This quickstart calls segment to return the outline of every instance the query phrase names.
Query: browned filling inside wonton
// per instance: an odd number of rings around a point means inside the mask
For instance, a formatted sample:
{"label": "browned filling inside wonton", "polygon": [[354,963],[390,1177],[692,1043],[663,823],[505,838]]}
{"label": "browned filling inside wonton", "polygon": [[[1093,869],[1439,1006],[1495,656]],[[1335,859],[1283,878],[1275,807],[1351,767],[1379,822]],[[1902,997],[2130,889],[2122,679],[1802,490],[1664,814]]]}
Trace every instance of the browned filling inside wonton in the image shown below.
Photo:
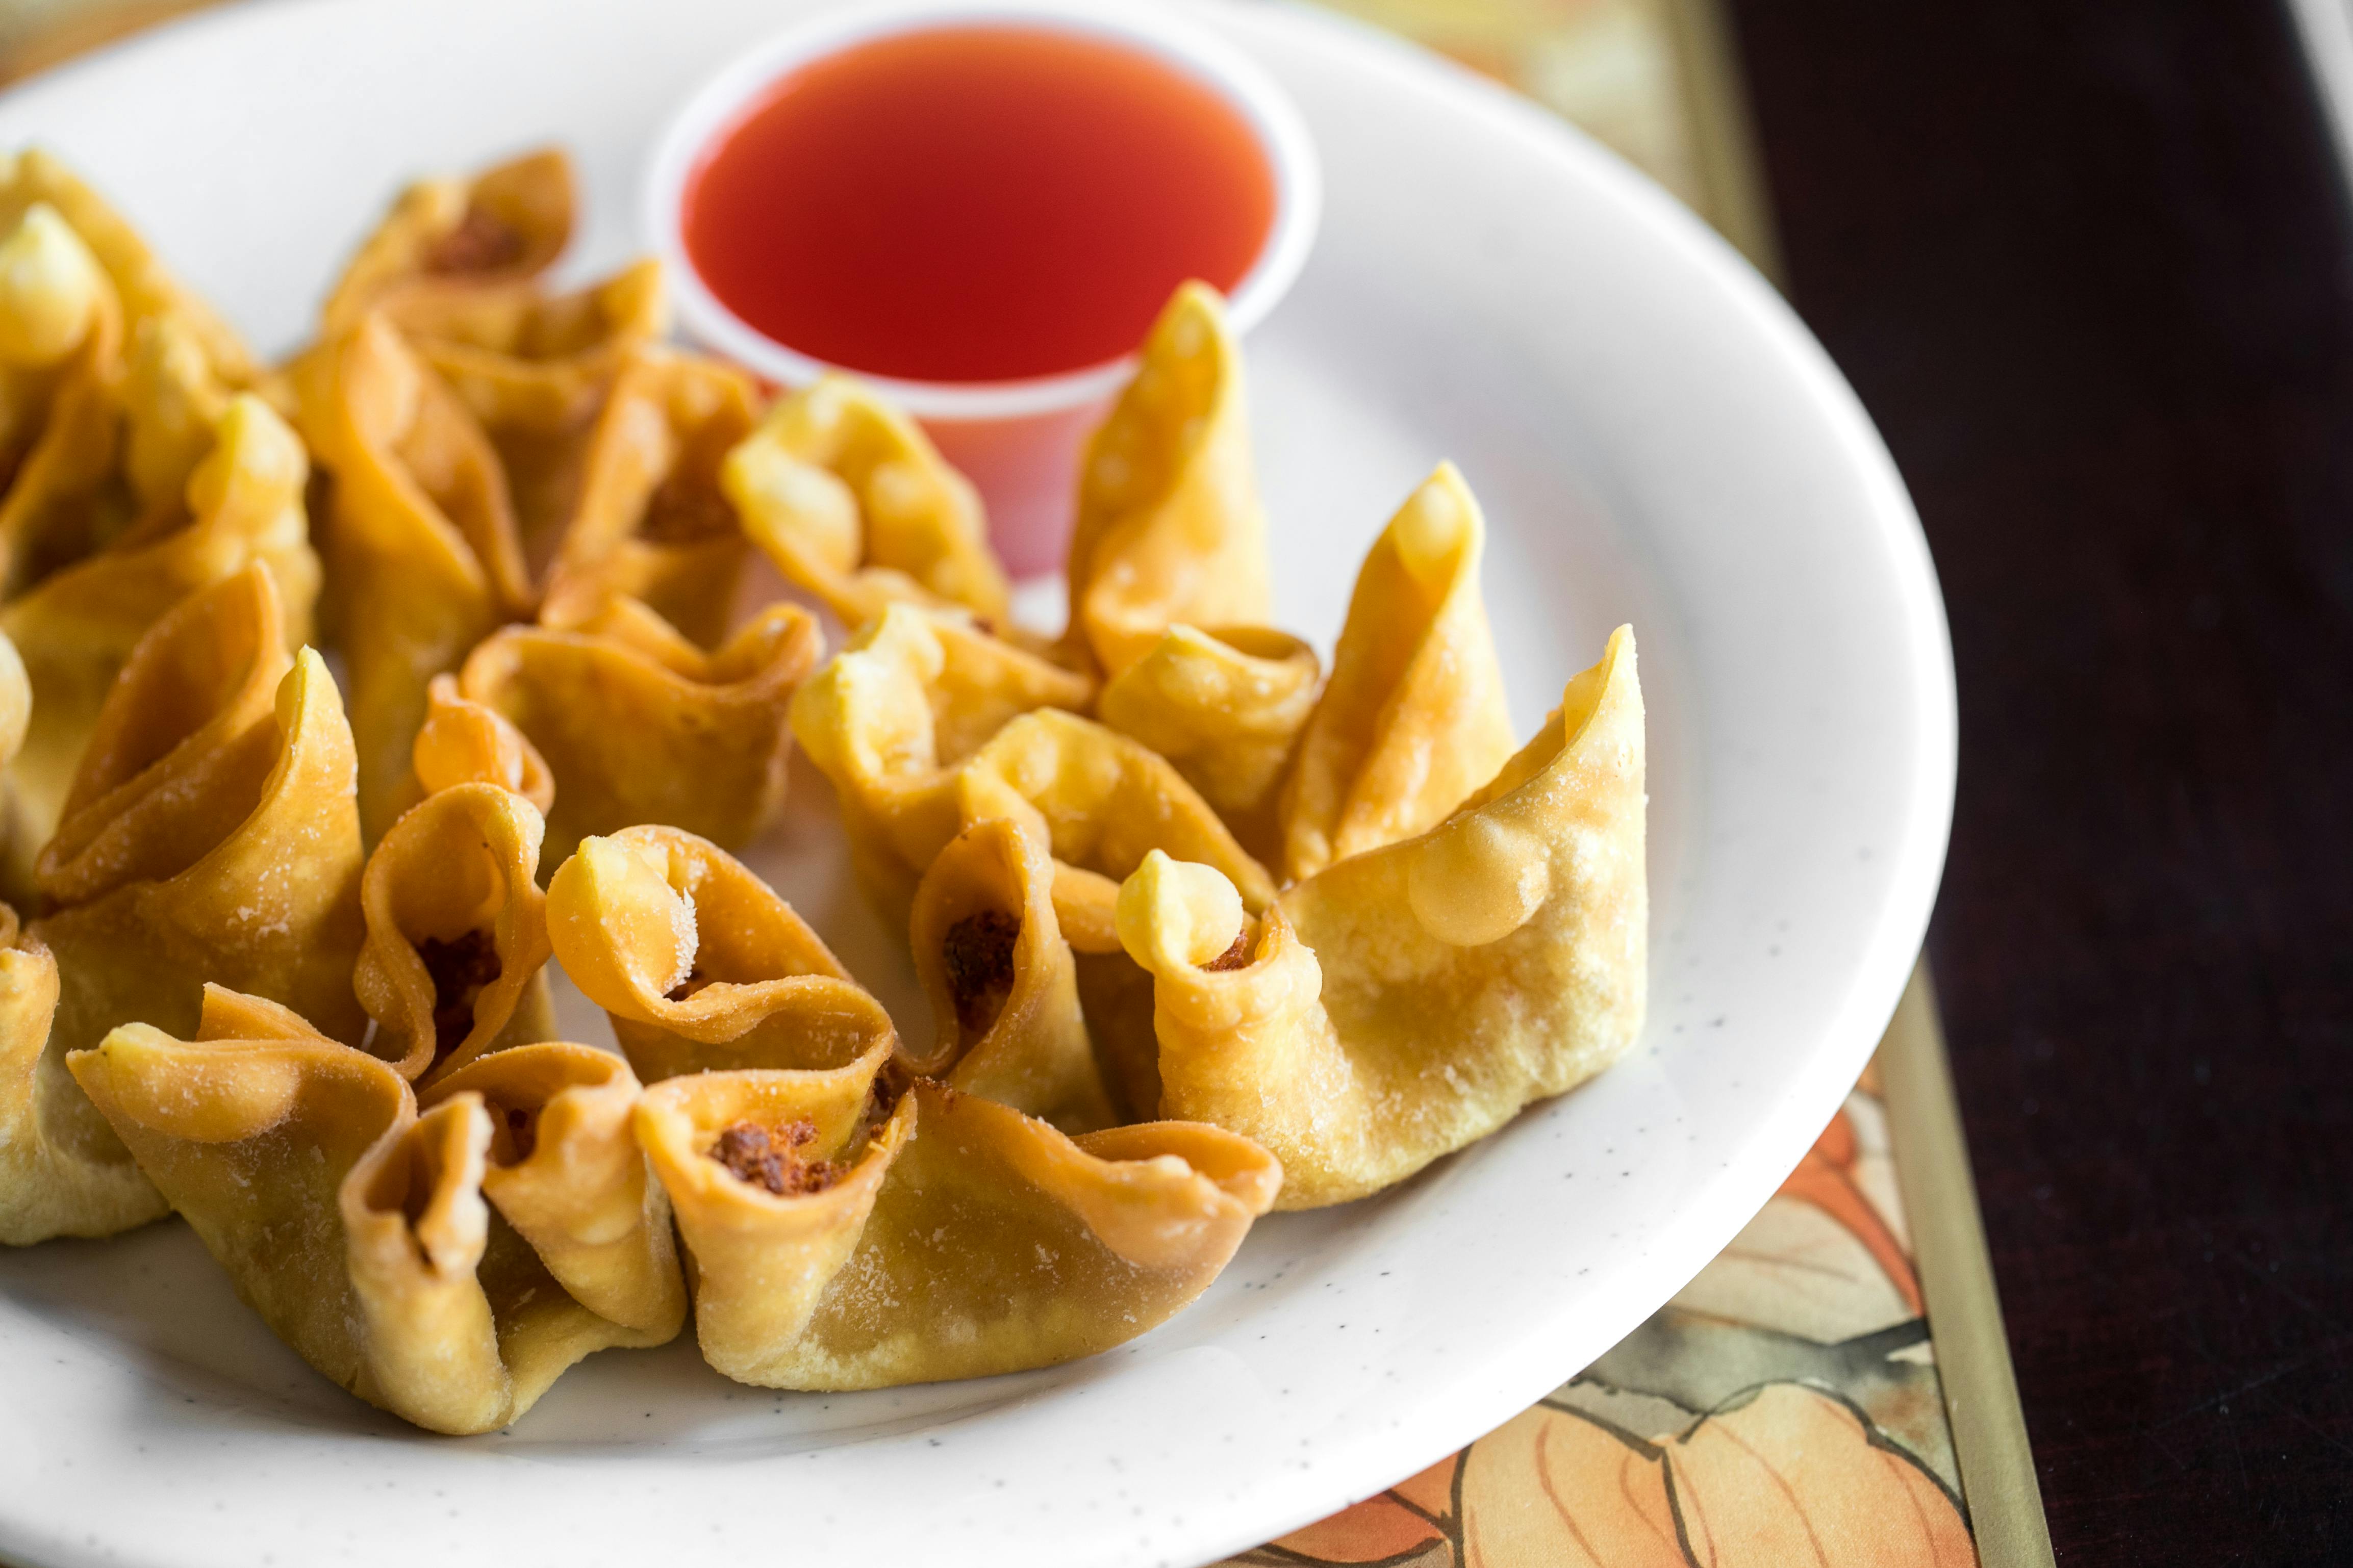
{"label": "browned filling inside wonton", "polygon": [[817,1140],[818,1130],[814,1122],[804,1120],[773,1127],[747,1120],[738,1121],[723,1130],[708,1152],[708,1157],[723,1165],[737,1179],[779,1196],[795,1196],[823,1192],[836,1184],[856,1164],[855,1160],[805,1159],[798,1152]]}

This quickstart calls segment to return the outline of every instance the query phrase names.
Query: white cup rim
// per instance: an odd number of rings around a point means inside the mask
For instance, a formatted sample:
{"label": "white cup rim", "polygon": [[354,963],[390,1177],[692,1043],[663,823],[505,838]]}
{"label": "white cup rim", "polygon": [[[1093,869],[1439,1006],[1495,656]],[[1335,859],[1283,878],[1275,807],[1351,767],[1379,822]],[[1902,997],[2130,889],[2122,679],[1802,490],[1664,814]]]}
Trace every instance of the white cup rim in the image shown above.
{"label": "white cup rim", "polygon": [[786,386],[805,386],[827,373],[848,370],[920,418],[991,420],[1056,413],[1100,402],[1134,374],[1134,355],[1053,375],[994,382],[932,382],[876,375],[829,363],[778,342],[735,315],[703,282],[686,250],[681,214],[687,184],[703,151],[745,106],[783,76],[818,58],[872,39],[939,26],[999,23],[1089,34],[1140,49],[1215,90],[1245,118],[1268,159],[1276,187],[1274,216],[1259,255],[1228,298],[1228,320],[1239,335],[1271,312],[1303,268],[1321,216],[1320,164],[1303,120],[1290,100],[1257,63],[1219,37],[1162,8],[1102,0],[891,0],[829,10],[765,39],[700,85],[668,121],[657,142],[642,184],[640,212],[646,243],[669,271],[681,324],[690,338]]}

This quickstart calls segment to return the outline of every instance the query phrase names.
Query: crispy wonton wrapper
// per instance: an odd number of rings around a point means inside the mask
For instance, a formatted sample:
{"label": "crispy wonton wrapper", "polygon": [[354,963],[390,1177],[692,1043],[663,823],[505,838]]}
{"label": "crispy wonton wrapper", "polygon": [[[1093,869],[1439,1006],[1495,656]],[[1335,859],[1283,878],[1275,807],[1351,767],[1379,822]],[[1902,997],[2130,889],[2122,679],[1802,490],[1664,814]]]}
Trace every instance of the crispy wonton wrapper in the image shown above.
{"label": "crispy wonton wrapper", "polygon": [[582,837],[649,821],[672,825],[726,845],[747,843],[772,823],[785,798],[791,737],[787,718],[791,696],[822,655],[822,639],[814,616],[796,605],[774,605],[758,613],[714,652],[705,653],[638,601],[615,596],[576,625],[506,627],[477,647],[465,663],[459,685],[466,698],[508,719],[546,761],[558,789],[549,826],[551,856],[565,854]]}
{"label": "crispy wonton wrapper", "polygon": [[403,802],[403,812],[430,794],[469,782],[492,784],[522,796],[544,817],[554,799],[554,779],[544,759],[513,724],[490,707],[462,696],[456,676],[444,673],[429,683],[427,715],[412,748],[413,789]]}
{"label": "crispy wonton wrapper", "polygon": [[756,388],[745,374],[716,361],[658,346],[633,350],[591,431],[576,501],[546,581],[542,616],[553,625],[575,625],[595,615],[609,596],[638,598],[701,647],[714,647],[726,633],[749,547],[719,479],[725,455],[754,428],[758,408]]}
{"label": "crispy wonton wrapper", "polygon": [[1421,832],[1445,817],[1513,754],[1516,745],[1478,580],[1485,529],[1478,504],[1451,463],[1443,463],[1391,519],[1361,567],[1328,682],[1302,738],[1280,806],[1285,880],[1301,880],[1338,860]]}
{"label": "crispy wonton wrapper", "polygon": [[290,1005],[336,1037],[356,1043],[365,1024],[350,987],[360,939],[361,847],[353,791],[353,745],[333,684],[319,655],[306,647],[289,666],[269,578],[257,567],[189,598],[142,640],[100,712],[57,835],[37,861],[38,887],[57,908],[32,928],[57,955],[63,985],[55,1031],[59,1050],[83,1049],[116,1025],[135,1019],[184,1034],[195,1026],[204,984],[218,981]]}
{"label": "crispy wonton wrapper", "polygon": [[1066,639],[1113,677],[1147,653],[1168,625],[1180,622],[1198,626],[1262,623],[1269,616],[1269,577],[1262,512],[1250,453],[1240,351],[1226,327],[1221,299],[1208,286],[1190,281],[1178,289],[1143,346],[1140,369],[1086,447],[1067,568],[1071,626]]}
{"label": "crispy wonton wrapper", "polygon": [[488,1051],[554,1037],[553,1005],[543,968],[549,954],[543,895],[535,882],[544,822],[530,801],[493,783],[467,782],[436,792],[399,819],[370,855],[363,878],[361,900],[366,933],[352,979],[358,1000],[379,1026],[372,1048],[408,1079],[442,1080]]}
{"label": "crispy wonton wrapper", "polygon": [[788,580],[814,595],[849,628],[859,628],[892,603],[963,607],[1002,626],[1009,623],[1009,586],[988,544],[978,492],[944,459],[918,426],[867,386],[847,376],[828,375],[810,387],[780,399],[752,435],[728,454],[721,479],[750,536]]}
{"label": "crispy wonton wrapper", "polygon": [[245,386],[256,380],[257,367],[248,350],[229,325],[199,297],[174,279],[129,223],[51,153],[34,146],[0,158],[0,235],[14,230],[34,204],[46,204],[69,225],[102,268],[123,310],[125,332],[134,337],[142,322],[165,319],[194,339],[211,372],[230,386]]}
{"label": "crispy wonton wrapper", "polygon": [[1073,1134],[1109,1126],[1116,1120],[1101,1078],[1081,1006],[1074,960],[1053,910],[1054,863],[1045,841],[1016,818],[996,818],[966,828],[937,855],[915,892],[910,928],[914,963],[938,1024],[935,1042],[925,1053],[902,1047],[902,1063],[912,1072],[1004,1104]]}
{"label": "crispy wonton wrapper", "polygon": [[1103,723],[1145,743],[1168,760],[1221,816],[1251,854],[1271,859],[1279,848],[1276,802],[1297,742],[1316,703],[1321,670],[1313,648],[1296,637],[1265,627],[1227,627],[1208,631],[1176,624],[1142,657],[1104,686],[1096,711]]}
{"label": "crispy wonton wrapper", "polygon": [[[1271,881],[1172,766],[1134,741],[1061,709],[1085,687],[1055,666],[912,606],[894,605],[810,679],[794,698],[795,737],[836,789],[856,871],[888,916],[903,919],[916,882],[940,849],[965,826],[995,816],[1019,815],[1038,826],[1060,862],[1054,896],[1066,934],[1082,951],[1116,951],[1110,914],[1116,884],[1154,847],[1220,865],[1262,905],[1273,895]],[[960,760],[953,746],[984,733],[997,726],[986,743]]]}
{"label": "crispy wonton wrapper", "polygon": [[303,500],[308,460],[294,433],[257,397],[243,393],[227,401],[206,434],[210,449],[185,477],[185,495],[171,510],[153,511],[109,547],[56,571],[0,610],[0,625],[24,651],[33,694],[32,727],[10,776],[14,841],[30,857],[53,832],[100,710],[135,646],[164,616],[195,592],[254,566],[265,568],[289,647],[308,640],[322,571],[309,542]]}
{"label": "crispy wonton wrapper", "polygon": [[468,651],[501,623],[528,614],[532,594],[500,460],[474,416],[381,315],[372,315],[346,335],[306,353],[294,369],[303,433],[333,481],[328,554],[359,752],[362,814],[372,838],[382,835],[404,802],[415,736],[426,715],[431,678],[456,668]]}
{"label": "crispy wonton wrapper", "polygon": [[638,1104],[638,1136],[670,1197],[695,1272],[696,1331],[705,1360],[728,1376],[759,1386],[835,1391],[989,1375],[1062,1363],[1130,1341],[1189,1303],[1212,1281],[1280,1189],[1281,1167],[1254,1143],[1210,1127],[1164,1121],[1070,1137],[997,1102],[920,1079],[878,1116],[874,1080],[886,1058],[880,1047],[833,1070],[735,1070],[680,1077],[650,1088]]}
{"label": "crispy wonton wrapper", "polygon": [[553,877],[548,892],[548,928],[555,954],[579,989],[609,1015],[618,1042],[641,1079],[649,1083],[683,1074],[743,1067],[836,1068],[874,1048],[896,1048],[891,1020],[792,908],[740,862],[694,835],[660,826],[638,826],[607,837],[588,837]]}
{"label": "crispy wonton wrapper", "polygon": [[1634,1042],[1644,1015],[1647,927],[1643,721],[1632,635],[1620,627],[1600,663],[1573,679],[1546,728],[1461,808],[1428,833],[1346,858],[1289,890],[1261,920],[1242,967],[1217,964],[1248,925],[1242,900],[1218,872],[1155,856],[1121,889],[1118,929],[1128,952],[1155,974],[1163,1112],[1222,1124],[1266,1144],[1289,1173],[1282,1207],[1315,1207],[1375,1193],[1500,1127],[1531,1100],[1561,1093],[1606,1068]]}
{"label": "crispy wonton wrapper", "polygon": [[684,1301],[664,1201],[630,1140],[628,1119],[638,1090],[622,1062],[582,1046],[533,1045],[476,1062],[420,1115],[406,1083],[388,1064],[317,1036],[289,1010],[215,989],[208,992],[197,1039],[185,1042],[145,1025],[126,1025],[70,1061],[76,1078],[230,1277],[240,1296],[312,1366],[361,1397],[421,1426],[448,1434],[490,1431],[519,1418],[565,1368],[596,1349],[663,1343],[681,1327]]}
{"label": "crispy wonton wrapper", "polygon": [[332,337],[353,327],[370,308],[389,302],[396,310],[409,308],[417,299],[532,280],[550,266],[569,242],[576,204],[570,159],[559,149],[543,149],[491,168],[470,178],[438,177],[419,181],[404,190],[375,231],[361,245],[332,291],[322,312],[325,336]]}

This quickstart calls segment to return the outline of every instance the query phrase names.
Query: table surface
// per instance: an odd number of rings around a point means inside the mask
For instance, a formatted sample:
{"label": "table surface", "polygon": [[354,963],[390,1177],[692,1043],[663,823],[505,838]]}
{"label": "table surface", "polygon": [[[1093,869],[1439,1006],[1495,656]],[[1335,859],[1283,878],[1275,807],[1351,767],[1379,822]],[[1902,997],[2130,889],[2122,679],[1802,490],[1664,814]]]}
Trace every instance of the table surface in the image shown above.
{"label": "table surface", "polygon": [[1975,0],[1963,6],[1859,6],[1834,0],[1734,0],[1791,293],[1883,428],[1923,514],[1950,609],[1962,710],[1959,792],[1951,861],[1929,945],[2052,1537],[2060,1563],[2353,1563],[2353,222],[2285,11],[2259,0]]}

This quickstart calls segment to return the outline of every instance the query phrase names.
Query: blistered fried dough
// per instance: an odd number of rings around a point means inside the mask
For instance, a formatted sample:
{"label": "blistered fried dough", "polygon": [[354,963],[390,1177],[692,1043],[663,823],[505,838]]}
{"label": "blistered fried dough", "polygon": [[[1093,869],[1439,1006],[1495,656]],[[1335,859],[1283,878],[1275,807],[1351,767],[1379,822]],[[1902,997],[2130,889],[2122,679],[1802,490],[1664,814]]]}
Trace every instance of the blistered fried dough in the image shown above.
{"label": "blistered fried dough", "polygon": [[754,426],[758,405],[754,386],[744,374],[713,361],[658,346],[633,351],[592,430],[578,499],[548,576],[543,606],[546,618],[560,624],[579,621],[614,595],[639,599],[699,646],[714,647],[725,633],[748,546],[718,477],[725,456]]}
{"label": "blistered fried dough", "polygon": [[464,289],[414,291],[386,300],[383,311],[492,431],[512,427],[551,436],[571,430],[595,413],[632,348],[659,341],[668,323],[660,263],[645,258],[607,279],[575,292],[550,296],[530,282]]}
{"label": "blistered fried dough", "polygon": [[673,1240],[668,1201],[637,1143],[631,1116],[641,1088],[626,1063],[608,1052],[576,1044],[550,1042],[514,1047],[451,1070],[424,1088],[420,1102],[426,1109],[476,1095],[488,1113],[492,1136],[481,1191],[572,1298],[601,1317],[649,1336],[645,1342],[666,1342],[682,1324],[687,1300]]}
{"label": "blistered fried dough", "polygon": [[567,155],[547,148],[495,166],[471,178],[438,177],[419,181],[404,190],[375,230],[364,241],[331,293],[323,312],[324,331],[331,336],[349,329],[372,307],[392,297],[438,289],[472,288],[532,279],[552,264],[571,237],[575,205],[574,177]]}
{"label": "blistered fried dough", "polygon": [[749,535],[787,579],[815,595],[849,628],[860,627],[892,603],[962,607],[1002,626],[1009,616],[1009,587],[987,542],[979,498],[968,481],[947,464],[918,426],[871,390],[851,378],[829,374],[809,388],[780,399],[752,435],[728,454],[721,479]]}
{"label": "blistered fried dough", "polygon": [[125,334],[120,301],[94,255],[53,207],[35,205],[0,239],[0,598],[10,597],[128,527],[137,509],[116,464],[121,428],[120,382]]}
{"label": "blistered fried dough", "polygon": [[[1218,863],[1263,899],[1271,897],[1271,883],[1174,769],[1136,742],[1060,709],[1083,700],[1086,683],[1046,662],[952,622],[905,605],[893,605],[797,692],[792,709],[795,737],[835,786],[858,874],[887,912],[904,913],[917,879],[941,847],[967,824],[1010,812],[1036,812],[1064,868],[1057,876],[1056,900],[1068,937],[1083,951],[1116,949],[1110,932],[1111,885],[1155,846]],[[960,762],[957,748],[983,734],[992,738]]]}
{"label": "blistered fried dough", "polygon": [[[300,1029],[300,1019],[263,1015],[259,1037],[237,1038],[217,1030],[253,1016],[231,998],[216,1010],[208,997],[206,1038],[185,1043],[146,1025],[126,1025],[70,1061],[77,1079],[265,1322],[314,1367],[360,1397],[420,1426],[450,1434],[490,1430],[519,1418],[565,1368],[597,1348],[659,1343],[676,1332],[681,1293],[661,1277],[668,1227],[637,1165],[615,1147],[616,1094],[584,1067],[492,1075],[501,1113],[522,1109],[536,1140],[525,1157],[480,1090],[454,1090],[419,1117],[407,1085],[388,1064]],[[607,1318],[569,1291],[566,1276],[604,1306],[629,1312],[631,1321]],[[565,1277],[535,1249],[535,1236],[564,1263]],[[565,1179],[604,1184],[551,1191]]]}
{"label": "blistered fried dough", "polygon": [[1271,857],[1278,847],[1274,807],[1298,737],[1316,702],[1321,667],[1309,645],[1285,634],[1263,627],[1228,627],[1207,631],[1178,624],[1168,628],[1148,652],[1105,685],[1098,700],[1097,715],[1109,727],[1134,737],[1168,760],[1201,794],[1253,854]]}
{"label": "blistered fried dough", "polygon": [[1108,676],[1116,676],[1148,651],[1168,625],[1217,626],[1263,623],[1269,616],[1269,594],[1263,518],[1250,453],[1240,352],[1226,328],[1221,300],[1212,289],[1194,281],[1178,289],[1143,345],[1141,367],[1086,448],[1079,489],[1075,529],[1067,565],[1072,643],[1081,646]]}
{"label": "blistered fried dough", "polygon": [[998,818],[971,826],[940,851],[915,892],[910,929],[915,968],[933,1007],[938,1030],[932,1049],[920,1053],[902,1046],[902,1061],[911,1071],[1035,1116],[1069,1133],[1107,1127],[1114,1121],[1082,1015],[1073,958],[1053,913],[1054,861],[1044,841],[1015,819]]}
{"label": "blistered fried dough", "polygon": [[1643,1020],[1646,959],[1643,722],[1632,636],[1621,627],[1599,664],[1573,679],[1546,727],[1452,815],[1429,832],[1344,859],[1289,890],[1261,920],[1240,968],[1219,963],[1247,927],[1242,900],[1219,873],[1155,856],[1121,889],[1118,930],[1128,952],[1155,974],[1163,1113],[1213,1121],[1265,1143],[1289,1173],[1282,1206],[1314,1207],[1373,1193],[1499,1128],[1530,1100],[1561,1093],[1607,1067],[1631,1045]]}
{"label": "blistered fried dough", "polygon": [[173,277],[130,224],[52,154],[36,146],[0,157],[0,234],[15,229],[35,204],[46,205],[69,225],[104,271],[122,307],[126,334],[135,336],[141,322],[167,319],[189,334],[200,349],[211,371],[230,386],[245,386],[255,380],[258,369],[248,349],[231,328],[201,299]]}
{"label": "blistered fried dough", "polygon": [[1478,504],[1451,463],[1443,463],[1391,519],[1360,569],[1328,683],[1305,730],[1281,804],[1285,879],[1303,879],[1337,860],[1420,832],[1442,819],[1514,753],[1514,739],[1478,579],[1485,530]]}
{"label": "blistered fried dough", "polygon": [[356,1042],[365,1023],[350,988],[361,937],[361,847],[353,793],[353,747],[333,684],[317,654],[306,647],[289,667],[267,578],[252,571],[191,597],[140,642],[99,717],[57,834],[37,864],[39,889],[58,907],[33,928],[57,955],[63,982],[56,1030],[62,1049],[84,1048],[117,1024],[135,1019],[184,1034],[195,1024],[203,984],[213,980],[286,1004],[336,1037]]}
{"label": "blistered fried dough", "polygon": [[496,455],[474,416],[381,316],[370,316],[346,336],[304,355],[295,371],[304,436],[334,480],[329,555],[361,760],[360,799],[371,837],[384,832],[400,805],[432,676],[455,669],[467,652],[501,622],[528,613],[531,595],[512,512]]}
{"label": "blistered fried dough", "polygon": [[543,825],[538,811],[524,798],[491,783],[462,783],[432,794],[396,822],[368,858],[360,896],[366,933],[352,979],[356,996],[379,1027],[372,1048],[410,1079],[444,1078],[490,1050],[554,1036],[554,1015],[543,968],[549,954],[543,896],[535,882]]}
{"label": "blistered fried dough", "polygon": [[508,626],[469,656],[459,683],[465,696],[508,719],[546,760],[558,789],[550,822],[551,853],[561,855],[583,837],[647,822],[668,824],[731,846],[749,841],[773,821],[785,798],[791,735],[786,717],[791,696],[822,654],[822,639],[814,616],[798,605],[775,605],[758,613],[715,652],[704,653],[635,600],[616,597],[574,626]]}
{"label": "blistered fried dough", "polygon": [[132,650],[168,612],[195,592],[241,573],[261,571],[285,641],[296,647],[308,638],[322,572],[309,543],[303,500],[307,462],[300,440],[259,398],[242,393],[228,401],[210,434],[210,448],[185,479],[185,500],[174,512],[150,514],[154,523],[52,574],[0,610],[0,625],[23,650],[34,696],[31,729],[10,777],[20,846],[28,858],[53,831],[97,717]]}
{"label": "blistered fried dough", "polygon": [[1115,1346],[1157,1325],[1205,1290],[1275,1196],[1282,1177],[1275,1160],[1246,1140],[1204,1126],[1161,1122],[1070,1137],[998,1103],[918,1079],[885,1118],[869,1118],[880,1052],[830,1071],[727,1071],[678,1078],[648,1089],[637,1110],[639,1138],[670,1196],[696,1271],[696,1327],[704,1358],[726,1375],[759,1386],[835,1391],[989,1375],[1057,1363]]}
{"label": "blistered fried dough", "polygon": [[544,816],[554,802],[555,783],[544,759],[516,727],[491,707],[462,696],[456,676],[443,674],[429,683],[426,719],[412,747],[412,764],[419,797],[468,782],[491,783],[522,796]]}
{"label": "blistered fried dough", "polygon": [[681,1074],[744,1067],[830,1068],[896,1041],[891,1020],[789,906],[745,867],[708,842],[674,828],[640,825],[607,837],[586,838],[550,880],[547,914],[554,952],[575,984],[610,1016],[617,1038],[638,1077],[649,1083]]}

